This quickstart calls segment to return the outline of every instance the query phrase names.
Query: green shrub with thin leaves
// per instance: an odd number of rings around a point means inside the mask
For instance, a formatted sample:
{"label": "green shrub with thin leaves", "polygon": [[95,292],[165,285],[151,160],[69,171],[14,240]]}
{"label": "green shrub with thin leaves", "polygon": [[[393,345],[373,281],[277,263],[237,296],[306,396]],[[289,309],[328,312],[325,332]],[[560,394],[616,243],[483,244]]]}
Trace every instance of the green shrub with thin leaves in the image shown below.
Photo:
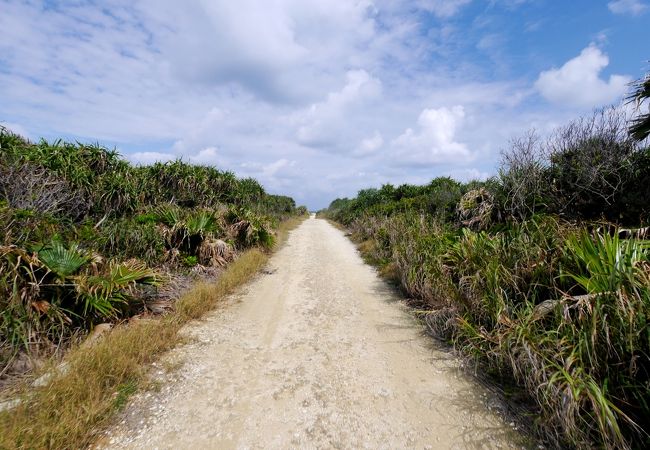
{"label": "green shrub with thin leaves", "polygon": [[403,211],[371,205],[349,216],[353,200],[336,200],[333,213],[340,217],[352,217],[349,226],[365,257],[400,284],[409,297],[425,302],[430,310],[426,316],[429,329],[481,367],[481,373],[508,385],[518,385],[522,392],[515,396],[528,398],[534,415],[533,425],[548,442],[556,446],[623,448],[640,448],[648,445],[648,430],[650,329],[647,322],[650,302],[650,268],[647,242],[631,239],[619,239],[617,228],[606,228],[612,235],[594,234],[581,225],[546,215],[537,215],[527,220],[495,225],[483,231],[474,231],[419,208]]}

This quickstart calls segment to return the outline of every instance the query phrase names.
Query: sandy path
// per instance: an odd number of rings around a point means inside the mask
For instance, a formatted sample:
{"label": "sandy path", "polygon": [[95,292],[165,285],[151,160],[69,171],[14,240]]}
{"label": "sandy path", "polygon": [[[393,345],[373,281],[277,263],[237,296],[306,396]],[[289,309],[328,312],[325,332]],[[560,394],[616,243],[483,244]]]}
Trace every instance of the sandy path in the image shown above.
{"label": "sandy path", "polygon": [[[435,349],[395,295],[360,258],[353,245],[339,231],[323,220],[309,219],[293,232],[285,247],[272,258],[266,271],[229,300],[229,305],[186,329],[190,342],[171,352],[156,373],[163,386],[158,392],[137,395],[120,419],[120,423],[108,432],[101,445],[111,448],[386,448],[516,448],[516,434],[485,406],[491,398],[459,371],[454,357]],[[163,367],[178,366],[168,374]]]}

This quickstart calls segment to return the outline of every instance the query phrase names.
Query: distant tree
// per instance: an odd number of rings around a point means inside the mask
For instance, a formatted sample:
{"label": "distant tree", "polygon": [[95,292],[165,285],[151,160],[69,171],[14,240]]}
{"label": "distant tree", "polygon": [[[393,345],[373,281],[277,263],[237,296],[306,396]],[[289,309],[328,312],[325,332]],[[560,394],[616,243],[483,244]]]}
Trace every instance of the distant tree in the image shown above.
{"label": "distant tree", "polygon": [[[637,80],[632,84],[634,90],[633,91],[628,98],[629,101],[636,103],[638,110],[646,101],[650,99],[650,72],[645,77]],[[650,112],[640,113],[632,122],[629,129],[631,136],[636,140],[641,141],[647,138],[650,134]]]}
{"label": "distant tree", "polygon": [[462,195],[462,187],[460,183],[449,177],[436,177],[426,187],[428,192],[427,199],[427,208],[430,213],[447,220],[453,220],[456,207]]}

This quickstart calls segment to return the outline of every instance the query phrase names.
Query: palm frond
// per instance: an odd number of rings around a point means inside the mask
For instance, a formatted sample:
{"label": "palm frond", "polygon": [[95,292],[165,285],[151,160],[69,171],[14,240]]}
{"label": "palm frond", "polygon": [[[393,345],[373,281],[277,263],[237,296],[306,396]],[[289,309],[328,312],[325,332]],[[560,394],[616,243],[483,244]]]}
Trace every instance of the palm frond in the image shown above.
{"label": "palm frond", "polygon": [[110,317],[116,315],[119,304],[127,304],[132,298],[133,290],[139,285],[158,285],[160,280],[156,272],[146,267],[144,263],[133,261],[128,261],[124,263],[109,263],[107,271],[99,275],[82,275],[75,277],[78,299],[83,303],[84,315],[94,313],[102,317]]}
{"label": "palm frond", "polygon": [[218,231],[218,225],[214,214],[206,211],[199,211],[188,218],[185,223],[185,227],[188,235],[205,235],[206,233]]}
{"label": "palm frond", "polygon": [[90,261],[90,257],[86,255],[80,250],[76,244],[72,244],[67,249],[61,242],[53,241],[38,252],[39,258],[48,270],[57,275],[61,280],[77,273],[84,265]]}
{"label": "palm frond", "polygon": [[[650,97],[650,73],[643,78],[637,80],[632,83],[633,92],[627,97],[628,102],[636,103],[637,109],[641,107]],[[636,141],[644,141],[650,134],[650,113],[640,114],[632,120],[629,129],[630,134]]]}
{"label": "palm frond", "polygon": [[638,141],[642,141],[647,138],[650,134],[650,114],[642,114],[633,120],[629,129],[630,134],[634,139]]}

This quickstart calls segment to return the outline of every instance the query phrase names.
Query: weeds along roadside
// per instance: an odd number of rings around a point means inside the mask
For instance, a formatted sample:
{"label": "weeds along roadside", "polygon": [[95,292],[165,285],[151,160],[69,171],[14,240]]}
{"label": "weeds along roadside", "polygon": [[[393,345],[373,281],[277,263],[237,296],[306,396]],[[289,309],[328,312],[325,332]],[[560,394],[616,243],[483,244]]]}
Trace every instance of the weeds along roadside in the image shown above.
{"label": "weeds along roadside", "polygon": [[491,234],[467,230],[457,231],[407,215],[398,215],[388,219],[366,218],[352,225],[353,235],[366,259],[379,267],[380,272],[396,281],[410,297],[424,301],[429,307],[426,323],[434,335],[451,343],[461,353],[477,364],[481,372],[508,385],[516,383],[535,401],[538,416],[538,431],[551,443],[588,448],[595,442],[622,449],[631,435],[643,440],[647,401],[648,341],[646,316],[649,312],[650,289],[648,263],[648,245],[637,241],[623,241],[607,235],[595,239],[585,230],[549,217],[540,217],[511,229]]}
{"label": "weeds along roadside", "polygon": [[[88,440],[90,424],[103,422],[105,413],[123,402],[141,381],[141,366],[174,343],[177,329],[187,320],[199,316],[233,286],[249,277],[266,258],[266,252],[281,235],[274,231],[282,221],[307,213],[289,197],[268,194],[254,178],[241,179],[212,167],[188,164],[180,160],[135,167],[117,153],[97,145],[60,142],[29,142],[0,126],[0,383],[6,392],[7,373],[12,371],[23,403],[0,414],[0,448],[78,447]],[[169,279],[192,280],[195,273],[211,276],[223,272],[217,284],[200,284],[175,304],[176,296]],[[90,330],[130,321],[133,326],[118,326],[96,345],[78,347]],[[55,381],[45,387],[28,385],[28,379],[42,373],[55,374]],[[74,351],[65,358],[67,370],[55,370],[58,361],[71,347]],[[156,314],[172,309],[177,311],[158,320],[151,320]],[[31,370],[27,363],[37,360],[47,367]]]}
{"label": "weeds along roadside", "polygon": [[457,231],[418,216],[398,215],[390,218],[364,218],[352,223],[353,236],[366,260],[378,266],[380,273],[399,283],[408,296],[424,301],[430,309],[425,321],[434,334],[452,344],[493,379],[509,384],[516,383],[535,401],[538,430],[550,443],[588,448],[596,442],[614,448],[626,448],[631,435],[644,440],[647,411],[648,336],[647,321],[650,297],[648,244],[633,240],[625,241],[606,235],[596,238],[583,229],[550,217],[539,217],[517,227],[492,234],[467,230]]}
{"label": "weeds along roadside", "polygon": [[[179,329],[189,321],[200,317],[216,307],[223,298],[251,279],[268,260],[269,252],[255,248],[246,251],[228,266],[215,282],[198,284],[179,299],[174,312],[157,319],[136,320],[125,326],[118,326],[92,345],[74,348],[66,357],[67,369],[56,373],[47,386],[35,387],[24,385],[20,393],[21,403],[11,410],[0,413],[0,448],[81,448],[90,444],[98,431],[110,421],[113,413],[125,404],[129,396],[146,384],[148,365],[179,342]],[[305,217],[294,217],[279,225],[276,247],[281,245],[290,230],[299,225]]]}
{"label": "weeds along roadside", "polygon": [[[631,141],[617,112],[609,111],[571,124],[546,142],[515,141],[498,177],[482,182],[460,183],[441,177],[424,186],[401,185],[362,190],[355,199],[337,199],[322,214],[347,226],[366,260],[378,266],[380,273],[398,282],[407,295],[428,305],[427,325],[434,334],[450,343],[493,380],[508,386],[515,384],[533,403],[529,413],[540,436],[551,446],[585,448],[647,448],[650,444],[650,246],[648,184],[642,182],[650,156],[648,145]],[[609,161],[598,167],[590,161]]]}

